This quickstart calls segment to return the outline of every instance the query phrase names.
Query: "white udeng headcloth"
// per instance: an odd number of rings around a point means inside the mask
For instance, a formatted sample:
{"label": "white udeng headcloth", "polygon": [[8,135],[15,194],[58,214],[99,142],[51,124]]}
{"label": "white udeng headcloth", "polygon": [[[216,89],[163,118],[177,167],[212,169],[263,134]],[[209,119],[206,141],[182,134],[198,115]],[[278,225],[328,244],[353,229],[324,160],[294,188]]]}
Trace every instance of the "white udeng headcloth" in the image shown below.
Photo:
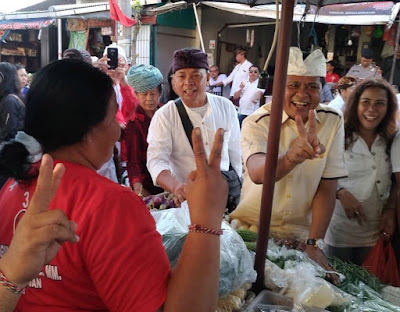
{"label": "white udeng headcloth", "polygon": [[295,47],[290,47],[288,68],[287,75],[303,76],[324,77],[326,76],[326,60],[321,50],[315,50],[307,56],[305,60],[303,60],[303,53],[299,48]]}

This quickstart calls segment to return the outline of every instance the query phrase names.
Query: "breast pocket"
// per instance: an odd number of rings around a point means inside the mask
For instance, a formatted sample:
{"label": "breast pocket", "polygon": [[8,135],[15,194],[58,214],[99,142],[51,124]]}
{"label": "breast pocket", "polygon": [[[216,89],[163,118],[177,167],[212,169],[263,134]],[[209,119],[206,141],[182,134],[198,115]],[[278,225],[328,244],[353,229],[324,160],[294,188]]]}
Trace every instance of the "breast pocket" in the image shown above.
{"label": "breast pocket", "polygon": [[348,178],[340,179],[339,182],[340,186],[346,189],[350,192],[359,200],[364,200],[372,190],[373,185],[376,177],[376,171],[377,169],[373,161],[364,155],[346,151],[344,158],[347,170],[348,170]]}

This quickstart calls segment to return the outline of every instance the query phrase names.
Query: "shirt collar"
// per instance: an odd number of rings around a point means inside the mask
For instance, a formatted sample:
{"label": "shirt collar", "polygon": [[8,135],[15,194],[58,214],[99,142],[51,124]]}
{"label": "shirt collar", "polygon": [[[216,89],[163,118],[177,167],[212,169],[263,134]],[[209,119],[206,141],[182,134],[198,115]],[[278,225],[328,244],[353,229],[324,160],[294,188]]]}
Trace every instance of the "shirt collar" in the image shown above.
{"label": "shirt collar", "polygon": [[[370,155],[370,152],[368,147],[365,141],[358,134],[354,133],[353,136],[355,140],[354,144],[351,147],[352,152],[360,154],[369,155]],[[373,143],[371,149],[371,153],[375,146],[383,145],[383,147],[386,143],[384,139],[383,139],[381,135],[377,135]]]}

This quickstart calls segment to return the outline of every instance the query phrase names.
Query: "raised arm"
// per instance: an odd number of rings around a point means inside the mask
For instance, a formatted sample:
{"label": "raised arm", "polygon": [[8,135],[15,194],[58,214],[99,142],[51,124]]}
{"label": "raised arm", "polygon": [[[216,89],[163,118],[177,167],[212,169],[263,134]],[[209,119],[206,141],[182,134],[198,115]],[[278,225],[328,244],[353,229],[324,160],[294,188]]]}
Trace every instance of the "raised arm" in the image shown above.
{"label": "raised arm", "polygon": [[[325,147],[319,143],[317,132],[317,129],[314,111],[310,109],[308,117],[309,125],[307,130],[300,116],[295,117],[296,124],[299,135],[290,145],[288,150],[284,153],[278,156],[278,159],[276,173],[276,181],[280,180],[290,172],[298,165],[302,163],[307,159],[313,159],[318,158],[320,154],[324,153]],[[256,154],[249,157],[247,161],[247,166],[251,180],[257,184],[263,183],[265,162],[266,155],[262,153]]]}
{"label": "raised arm", "polygon": [[[164,307],[164,311],[182,312],[215,311],[218,298],[220,243],[219,235],[195,232],[190,231],[187,236],[176,268],[172,274],[168,286],[168,291]],[[216,134],[210,158],[207,162],[199,128],[195,128],[192,137],[197,169],[189,175],[186,185],[186,191],[192,224],[197,224],[210,229],[220,229],[223,214],[227,198],[228,187],[220,172],[221,153],[223,142],[223,130],[219,129]]]}

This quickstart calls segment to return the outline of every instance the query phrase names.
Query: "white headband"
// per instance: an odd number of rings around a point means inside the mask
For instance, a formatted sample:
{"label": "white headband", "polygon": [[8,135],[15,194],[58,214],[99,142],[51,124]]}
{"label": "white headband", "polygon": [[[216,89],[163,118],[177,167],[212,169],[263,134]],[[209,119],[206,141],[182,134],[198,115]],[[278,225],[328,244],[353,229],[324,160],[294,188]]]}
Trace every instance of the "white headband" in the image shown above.
{"label": "white headband", "polygon": [[303,61],[303,53],[299,48],[295,47],[290,47],[289,60],[288,66],[287,75],[303,76],[324,77],[326,76],[326,60],[321,50],[315,50],[310,54]]}

